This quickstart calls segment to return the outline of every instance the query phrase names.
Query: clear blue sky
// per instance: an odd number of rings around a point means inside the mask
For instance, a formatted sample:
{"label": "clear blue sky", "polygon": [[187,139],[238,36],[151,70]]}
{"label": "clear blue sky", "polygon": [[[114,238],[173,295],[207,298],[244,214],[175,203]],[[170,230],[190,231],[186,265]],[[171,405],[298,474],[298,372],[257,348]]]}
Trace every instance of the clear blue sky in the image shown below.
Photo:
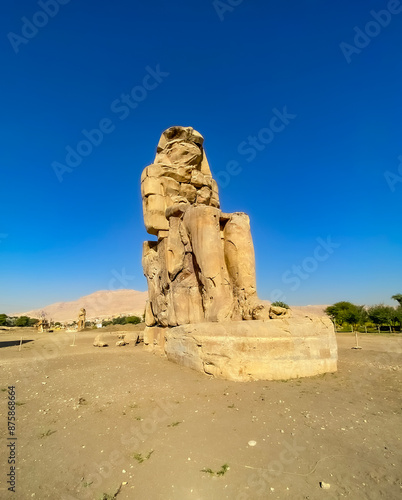
{"label": "clear blue sky", "polygon": [[[346,299],[360,304],[393,303],[389,296],[402,292],[402,164],[402,4],[397,1],[247,0],[150,2],[73,0],[46,7],[53,17],[46,19],[39,1],[5,2],[0,22],[2,69],[0,162],[2,175],[0,232],[0,312],[21,311],[59,301],[72,300],[101,289],[127,288],[146,290],[141,264],[141,243],[148,237],[143,225],[139,181],[143,168],[152,162],[160,133],[171,125],[194,126],[205,138],[205,147],[214,176],[218,178],[223,211],[244,211],[250,215],[256,255],[259,297],[266,299],[280,298],[291,304],[322,304]],[[85,131],[98,128],[101,121],[106,132],[90,154],[81,142],[81,151],[86,155],[74,169],[66,163],[67,145],[76,151]],[[55,175],[55,161],[72,171]],[[383,11],[380,25],[369,11]],[[122,102],[132,92],[131,108]]]}

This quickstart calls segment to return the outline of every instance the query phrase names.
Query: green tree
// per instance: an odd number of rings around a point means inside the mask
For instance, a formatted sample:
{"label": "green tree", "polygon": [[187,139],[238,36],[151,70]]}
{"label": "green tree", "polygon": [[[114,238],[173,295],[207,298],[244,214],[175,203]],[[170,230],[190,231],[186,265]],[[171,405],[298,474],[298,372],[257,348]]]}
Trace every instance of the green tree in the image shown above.
{"label": "green tree", "polygon": [[396,313],[395,316],[397,321],[402,328],[402,305],[396,309]]}
{"label": "green tree", "polygon": [[290,309],[289,305],[281,301],[276,301],[271,304],[273,306],[275,306],[280,307],[288,309]]}
{"label": "green tree", "polygon": [[0,314],[0,326],[8,326],[9,324],[8,316],[5,314]]}
{"label": "green tree", "polygon": [[126,322],[132,324],[136,324],[141,323],[141,318],[137,316],[127,316],[126,318]]}
{"label": "green tree", "polygon": [[358,326],[362,325],[366,322],[367,318],[367,313],[364,306],[356,305],[352,304],[352,306],[346,314],[345,318],[346,322],[352,325],[352,330],[357,330]]}
{"label": "green tree", "polygon": [[396,323],[399,322],[399,310],[401,306],[399,308],[395,308],[391,306],[387,306],[383,304],[378,304],[369,308],[368,315],[370,319],[376,326],[380,326],[387,325],[391,327],[395,327]]}
{"label": "green tree", "polygon": [[30,318],[27,316],[19,316],[15,322],[15,326],[20,327],[24,327],[29,326],[29,324]]}
{"label": "green tree", "polygon": [[354,304],[350,302],[345,301],[341,301],[329,306],[325,309],[325,313],[335,322],[340,325],[347,323],[351,325],[354,330],[358,325],[362,324],[366,321],[367,317],[367,313],[364,306]]}
{"label": "green tree", "polygon": [[120,316],[122,317],[114,318],[112,322],[113,324],[114,325],[122,325],[126,324],[127,321],[125,316]]}
{"label": "green tree", "polygon": [[351,308],[354,306],[352,303],[345,301],[341,301],[327,307],[324,312],[334,321],[338,324],[341,325],[346,322],[347,322],[346,317]]}
{"label": "green tree", "polygon": [[391,297],[392,299],[397,301],[402,308],[402,294],[396,294]]}

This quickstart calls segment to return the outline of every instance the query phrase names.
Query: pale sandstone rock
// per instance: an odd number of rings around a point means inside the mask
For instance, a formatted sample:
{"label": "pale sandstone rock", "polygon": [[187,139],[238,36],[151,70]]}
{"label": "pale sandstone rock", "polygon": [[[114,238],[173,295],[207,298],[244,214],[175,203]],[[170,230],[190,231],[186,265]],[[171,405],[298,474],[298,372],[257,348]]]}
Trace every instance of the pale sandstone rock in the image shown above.
{"label": "pale sandstone rock", "polygon": [[146,326],[153,326],[156,324],[156,320],[153,314],[152,308],[151,304],[149,300],[147,300],[145,310],[145,322]]}
{"label": "pale sandstone rock", "polygon": [[197,192],[197,202],[198,204],[202,204],[209,205],[212,194],[212,193],[211,189],[206,186],[202,186]]}
{"label": "pale sandstone rock", "polygon": [[163,185],[161,181],[161,179],[154,177],[146,177],[142,183],[141,184],[141,194],[143,198],[150,195],[159,195],[164,196],[164,192]]}
{"label": "pale sandstone rock", "polygon": [[93,346],[98,347],[106,347],[108,346],[107,342],[106,342],[103,340],[102,335],[99,335],[94,339]]}
{"label": "pale sandstone rock", "polygon": [[160,180],[163,186],[164,194],[167,197],[171,197],[179,195],[180,189],[181,186],[179,182],[171,178],[167,177],[162,177]]}
{"label": "pale sandstone rock", "polygon": [[195,186],[191,184],[182,183],[180,188],[179,195],[180,196],[185,200],[186,200],[190,203],[194,203],[197,197],[197,190]]}
{"label": "pale sandstone rock", "polygon": [[269,318],[274,319],[291,315],[291,313],[290,309],[285,308],[271,305],[269,311]]}
{"label": "pale sandstone rock", "polygon": [[218,185],[212,177],[203,146],[203,137],[191,127],[172,127],[163,133],[158,145],[154,163],[145,168],[142,178],[142,194],[145,226],[148,232],[158,236],[158,241],[144,247],[143,268],[148,281],[150,305],[157,326],[173,326],[201,321],[216,321],[265,319],[269,318],[266,306],[259,301],[256,292],[254,253],[248,216],[242,213],[225,214],[220,211]]}
{"label": "pale sandstone rock", "polygon": [[78,327],[77,328],[79,332],[85,328],[86,320],[86,312],[85,308],[81,308],[79,314],[78,323]]}
{"label": "pale sandstone rock", "polygon": [[176,127],[171,127],[163,132],[161,137],[157,146],[157,153],[165,149],[167,145],[173,142],[178,141],[194,142],[194,143],[202,147],[204,140],[201,134],[200,134],[191,127],[186,127],[174,126]]}
{"label": "pale sandstone rock", "polygon": [[[300,316],[266,321],[235,321],[215,324],[207,323],[180,326],[159,332],[163,338],[163,347],[169,360],[215,377],[238,381],[265,380],[281,380],[316,375],[328,372],[335,372],[337,368],[337,346],[332,323],[329,318],[309,316],[305,317]],[[157,335],[154,331],[153,344],[158,346]]]}
{"label": "pale sandstone rock", "polygon": [[336,344],[332,324],[309,318],[291,317],[287,309],[268,307],[257,297],[254,252],[248,215],[241,213],[225,214],[220,209],[218,186],[211,173],[204,149],[202,136],[190,127],[172,127],[163,133],[159,142],[154,163],[145,168],[141,178],[141,187],[145,225],[148,232],[158,237],[157,241],[144,242],[142,264],[148,284],[149,300],[146,310],[146,327],[144,333],[144,346],[149,350],[166,354],[170,359],[213,375],[234,380],[249,380],[255,378],[289,378],[336,370]]}
{"label": "pale sandstone rock", "polygon": [[130,331],[126,333],[125,332],[124,340],[126,343],[134,346],[139,343],[143,341],[144,336],[144,332],[142,331]]}
{"label": "pale sandstone rock", "polygon": [[203,174],[200,170],[192,170],[191,184],[197,188],[200,188],[204,186],[212,188],[212,178],[208,176]]}

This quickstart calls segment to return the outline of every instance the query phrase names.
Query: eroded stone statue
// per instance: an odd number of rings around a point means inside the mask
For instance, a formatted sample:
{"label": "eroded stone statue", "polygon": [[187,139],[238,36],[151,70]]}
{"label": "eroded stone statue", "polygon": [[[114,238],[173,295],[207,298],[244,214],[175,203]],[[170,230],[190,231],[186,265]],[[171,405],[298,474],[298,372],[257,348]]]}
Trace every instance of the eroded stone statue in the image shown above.
{"label": "eroded stone statue", "polygon": [[79,314],[77,330],[80,331],[84,329],[86,324],[86,312],[85,308],[81,308]]}
{"label": "eroded stone statue", "polygon": [[193,323],[238,320],[268,319],[268,309],[257,299],[254,252],[248,216],[244,213],[227,214],[220,210],[217,182],[212,177],[203,146],[204,138],[191,127],[171,127],[163,133],[159,142],[154,163],[144,169],[141,179],[144,219],[147,232],[156,236],[158,241],[146,241],[143,248],[143,269],[148,282],[149,300],[146,311],[146,324],[150,326],[157,325],[166,327]]}
{"label": "eroded stone statue", "polygon": [[35,325],[36,328],[38,328],[38,332],[42,333],[46,330],[48,330],[50,325],[45,317],[41,317],[37,323]]}
{"label": "eroded stone statue", "polygon": [[145,168],[141,177],[141,188],[145,226],[148,232],[157,237],[156,241],[144,241],[142,263],[148,285],[149,297],[145,314],[144,347],[149,351],[165,355],[170,360],[210,375],[231,380],[286,379],[337,371],[337,347],[333,325],[329,318],[300,313],[279,307],[267,307],[257,298],[254,251],[248,215],[238,212],[230,214],[221,212],[217,184],[212,177],[203,146],[203,137],[191,127],[172,127],[164,131],[160,139],[154,163]]}

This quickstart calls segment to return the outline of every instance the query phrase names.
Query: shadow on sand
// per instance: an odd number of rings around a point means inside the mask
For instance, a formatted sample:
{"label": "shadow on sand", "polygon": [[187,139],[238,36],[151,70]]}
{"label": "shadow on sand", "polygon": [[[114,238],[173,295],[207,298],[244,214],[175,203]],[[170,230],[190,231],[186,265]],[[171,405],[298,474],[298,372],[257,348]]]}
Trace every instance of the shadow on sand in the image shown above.
{"label": "shadow on sand", "polygon": [[[18,346],[21,342],[20,340],[11,340],[9,341],[0,341],[0,348],[15,346]],[[33,339],[28,340],[28,339],[25,340],[24,341],[23,339],[22,344],[28,343],[33,341]]]}

